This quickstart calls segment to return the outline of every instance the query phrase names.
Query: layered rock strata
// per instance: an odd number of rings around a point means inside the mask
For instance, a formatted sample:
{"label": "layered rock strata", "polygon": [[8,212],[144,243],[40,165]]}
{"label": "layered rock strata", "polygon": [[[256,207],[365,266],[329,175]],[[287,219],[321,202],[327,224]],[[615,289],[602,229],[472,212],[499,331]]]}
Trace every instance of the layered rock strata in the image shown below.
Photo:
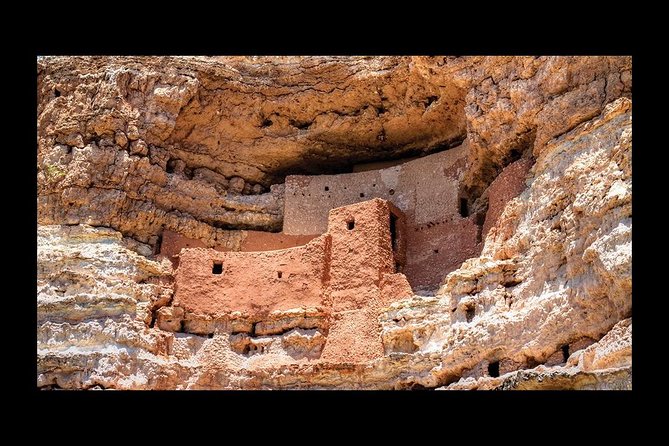
{"label": "layered rock strata", "polygon": [[[342,388],[351,389],[631,389],[631,57],[277,58],[40,58],[38,62],[38,181],[37,384],[39,388],[218,389]],[[459,145],[466,137],[470,151],[458,195],[468,201],[468,211],[481,227],[481,252],[445,277],[435,295],[411,295],[376,309],[381,350],[363,361],[320,361],[330,323],[320,310],[297,306],[273,312],[248,337],[244,327],[221,326],[210,332],[189,332],[173,299],[174,264],[156,256],[165,230],[197,240],[205,247],[221,246],[240,251],[247,230],[282,230],[285,174],[345,173],[358,163],[420,155]]]}

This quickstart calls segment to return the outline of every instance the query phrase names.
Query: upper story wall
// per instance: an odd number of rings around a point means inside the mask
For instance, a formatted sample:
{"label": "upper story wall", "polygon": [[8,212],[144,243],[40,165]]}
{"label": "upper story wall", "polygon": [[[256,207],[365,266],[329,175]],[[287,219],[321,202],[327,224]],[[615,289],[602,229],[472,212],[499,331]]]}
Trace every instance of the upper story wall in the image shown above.
{"label": "upper story wall", "polygon": [[[243,230],[228,230],[223,233],[227,235],[222,244],[212,247],[218,251],[238,251],[247,252],[280,250],[304,245],[319,235],[288,235],[281,233],[273,233],[261,231]],[[187,237],[173,231],[163,230],[159,255],[168,258],[176,269],[179,264],[181,250],[185,248],[207,248],[206,244],[200,240]]]}
{"label": "upper story wall", "polygon": [[331,209],[378,198],[388,200],[404,212],[408,224],[412,226],[446,219],[459,214],[458,193],[460,180],[464,174],[468,147],[467,141],[456,148],[410,161],[400,165],[384,169],[337,175],[303,176],[287,176],[286,181],[283,233],[297,235],[320,234],[327,230],[328,214]]}
{"label": "upper story wall", "polygon": [[342,311],[358,309],[368,305],[370,301],[380,300],[381,282],[385,274],[392,274],[402,267],[405,257],[405,219],[401,212],[390,203],[376,199],[367,202],[334,209],[329,212],[329,222],[328,233],[332,238],[332,254],[329,267],[330,284],[329,288],[333,311]]}
{"label": "upper story wall", "polygon": [[482,237],[485,238],[489,231],[495,224],[509,201],[519,195],[526,187],[526,178],[533,164],[532,160],[528,159],[520,159],[504,168],[502,172],[498,175],[488,188],[486,192],[489,199],[489,205],[482,230]]}
{"label": "upper story wall", "polygon": [[265,251],[285,249],[304,245],[319,235],[289,235],[282,233],[273,233],[269,232],[248,230],[243,232],[243,237],[239,251],[244,252]]}
{"label": "upper story wall", "polygon": [[475,217],[462,218],[458,217],[431,225],[417,226],[408,231],[407,264],[404,272],[413,289],[417,291],[435,290],[449,273],[459,268],[464,260],[478,255],[483,245],[478,241],[479,226],[474,222]]}

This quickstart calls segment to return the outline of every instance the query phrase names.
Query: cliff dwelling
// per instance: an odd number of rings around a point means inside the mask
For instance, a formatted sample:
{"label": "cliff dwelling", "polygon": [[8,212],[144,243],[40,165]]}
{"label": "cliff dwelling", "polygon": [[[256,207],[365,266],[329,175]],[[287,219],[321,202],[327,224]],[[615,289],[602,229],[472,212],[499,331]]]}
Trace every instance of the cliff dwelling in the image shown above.
{"label": "cliff dwelling", "polygon": [[[458,268],[464,260],[476,256],[480,250],[483,236],[490,228],[506,203],[522,191],[525,178],[532,164],[530,159],[522,159],[510,164],[488,188],[493,202],[492,211],[469,215],[467,200],[461,196],[462,179],[466,170],[468,151],[466,142],[452,149],[418,158],[391,162],[354,165],[354,172],[335,175],[291,175],[286,177],[284,197],[283,223],[282,232],[237,231],[242,241],[236,248],[225,245],[213,246],[215,250],[249,252],[279,250],[303,245],[327,231],[330,210],[379,198],[388,201],[402,214],[407,226],[405,237],[406,252],[403,257],[401,270],[414,290],[429,294],[434,292],[448,273]],[[169,258],[176,267],[179,263],[181,248],[206,247],[201,241],[188,238],[167,229],[162,236],[160,254]],[[398,214],[391,213],[391,232],[395,235],[395,220]],[[355,222],[349,223],[352,230]],[[380,163],[386,167],[377,168]]]}
{"label": "cliff dwelling", "polygon": [[[229,330],[233,333],[235,350],[244,354],[255,354],[272,351],[273,336],[298,328],[311,340],[307,343],[289,346],[293,357],[319,357],[325,360],[350,362],[365,361],[379,356],[383,350],[375,319],[380,308],[397,299],[411,294],[411,289],[404,276],[394,270],[405,263],[405,219],[403,213],[392,204],[379,198],[334,209],[330,212],[326,232],[301,246],[279,250],[247,252],[223,252],[210,249],[182,248],[176,278],[173,308],[166,320],[159,314],[157,325],[166,329],[181,328],[185,331],[206,335],[219,330]],[[297,310],[289,319],[276,319],[271,316]],[[176,327],[174,317],[175,309],[181,310],[182,320]]]}
{"label": "cliff dwelling", "polygon": [[[446,275],[480,252],[482,231],[494,223],[494,206],[489,219],[466,213],[466,200],[459,193],[468,155],[466,143],[449,150],[417,158],[389,163],[354,166],[352,173],[332,175],[291,175],[286,178],[282,232],[240,231],[243,241],[236,251],[223,246],[206,249],[202,243],[170,231],[163,232],[160,255],[169,258],[176,267],[173,303],[158,311],[156,325],[161,329],[207,335],[220,331],[232,333],[233,350],[247,356],[283,350],[276,346],[276,336],[299,328],[308,339],[288,348],[292,357],[335,362],[365,362],[383,354],[378,317],[381,310],[393,302],[416,293],[434,294]],[[521,192],[531,161],[525,158],[509,165],[488,189],[498,208]],[[275,317],[288,311],[298,313],[287,320]]]}
{"label": "cliff dwelling", "polygon": [[168,390],[305,389],[632,389],[632,352],[632,58],[628,56],[444,56],[38,56],[37,61],[37,388],[42,389],[164,389]]}

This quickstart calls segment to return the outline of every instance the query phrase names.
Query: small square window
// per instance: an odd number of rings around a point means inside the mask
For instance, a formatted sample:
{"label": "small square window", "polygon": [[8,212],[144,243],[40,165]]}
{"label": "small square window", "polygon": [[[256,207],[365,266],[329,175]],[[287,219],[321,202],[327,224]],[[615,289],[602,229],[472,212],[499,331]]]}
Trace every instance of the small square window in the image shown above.
{"label": "small square window", "polygon": [[467,199],[463,198],[460,198],[460,210],[459,210],[461,217],[465,218],[469,216],[468,205]]}
{"label": "small square window", "polygon": [[222,262],[214,262],[212,270],[212,274],[222,274],[223,272],[223,266]]}
{"label": "small square window", "polygon": [[495,361],[488,364],[488,373],[490,377],[499,377],[500,372],[499,367],[499,361]]}
{"label": "small square window", "polygon": [[347,226],[348,230],[353,230],[355,226],[355,221],[353,220],[347,222]]}
{"label": "small square window", "polygon": [[473,319],[475,315],[475,307],[473,306],[469,306],[465,308],[465,314],[467,322],[471,322]]}

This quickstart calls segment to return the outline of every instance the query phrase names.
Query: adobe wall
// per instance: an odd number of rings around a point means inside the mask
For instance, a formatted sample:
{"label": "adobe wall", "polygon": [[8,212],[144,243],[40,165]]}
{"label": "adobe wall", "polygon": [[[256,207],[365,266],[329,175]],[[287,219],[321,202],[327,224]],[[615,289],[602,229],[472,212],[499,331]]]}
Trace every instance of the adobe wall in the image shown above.
{"label": "adobe wall", "polygon": [[452,219],[416,227],[409,229],[407,244],[407,264],[405,270],[405,274],[414,290],[432,290],[438,287],[447,274],[459,268],[464,260],[479,255],[482,245],[478,243],[477,236],[479,229],[474,220],[474,216],[463,218],[458,217]]}
{"label": "adobe wall", "polygon": [[[273,233],[261,231],[231,230],[228,233],[236,235],[234,244],[219,245],[212,248],[218,251],[239,251],[243,252],[264,251],[280,250],[305,245],[319,235],[288,235],[281,233]],[[179,264],[179,254],[182,248],[208,248],[202,241],[186,237],[174,231],[164,230],[159,255],[168,258],[172,263],[174,268],[177,268]]]}
{"label": "adobe wall", "polygon": [[[328,339],[322,351],[321,360],[342,363],[351,363],[367,361],[384,355],[378,320],[379,311],[391,302],[411,295],[411,289],[403,274],[395,272],[396,263],[402,263],[405,257],[406,241],[406,219],[402,212],[389,202],[375,199],[367,202],[334,209],[329,212],[328,235],[332,236],[332,255],[330,267],[330,286],[328,290],[331,313],[331,323]],[[390,214],[396,217],[395,228],[397,242],[393,244],[390,228]]]}
{"label": "adobe wall", "polygon": [[[176,280],[174,305],[183,308],[186,312],[201,315],[221,316],[237,310],[245,315],[261,315],[272,311],[303,307],[317,307],[323,305],[323,289],[326,278],[329,236],[325,235],[313,240],[304,246],[277,251],[259,252],[219,252],[212,249],[185,249],[180,253],[181,260],[175,276]],[[222,263],[222,274],[212,274],[213,266],[216,261]]]}
{"label": "adobe wall", "polygon": [[282,233],[273,233],[261,231],[252,231],[241,231],[244,233],[240,251],[244,252],[263,251],[277,250],[306,245],[310,241],[319,235],[290,235]]}
{"label": "adobe wall", "polygon": [[508,201],[518,196],[526,187],[525,180],[533,164],[532,160],[526,159],[522,159],[510,164],[500,173],[490,185],[487,190],[489,205],[482,231],[483,239],[495,224],[503,211]]}
{"label": "adobe wall", "polygon": [[[187,320],[203,318],[210,320],[225,317],[235,312],[256,321],[263,321],[271,311],[312,307],[325,314],[328,323],[327,338],[320,357],[321,361],[344,362],[363,362],[381,356],[383,352],[378,319],[379,311],[391,302],[411,295],[411,289],[404,275],[395,272],[396,268],[403,268],[407,238],[406,219],[400,210],[390,203],[376,199],[362,203],[330,210],[328,232],[312,240],[304,246],[276,251],[260,252],[218,252],[212,249],[184,249],[180,254],[181,261],[176,273],[176,282],[173,306],[185,311]],[[214,274],[213,265],[218,262],[223,266],[220,274]],[[394,228],[391,234],[391,220]]]}
{"label": "adobe wall", "polygon": [[[392,209],[387,202],[377,199],[368,202],[330,210],[328,234],[332,237],[332,256],[330,266],[330,296],[333,312],[359,309],[374,301],[380,301],[379,288],[384,274],[395,272],[395,264],[389,227],[389,215]],[[394,211],[398,213],[397,231],[402,234],[405,230],[405,222],[401,212]]]}
{"label": "adobe wall", "polygon": [[331,209],[361,202],[374,198],[381,198],[391,202],[404,212],[409,225],[429,223],[433,221],[442,220],[458,213],[458,189],[460,180],[464,173],[468,146],[467,141],[456,148],[430,155],[389,168],[378,170],[336,175],[304,176],[287,176],[286,181],[283,233],[295,235],[320,234],[327,230],[328,214]]}

